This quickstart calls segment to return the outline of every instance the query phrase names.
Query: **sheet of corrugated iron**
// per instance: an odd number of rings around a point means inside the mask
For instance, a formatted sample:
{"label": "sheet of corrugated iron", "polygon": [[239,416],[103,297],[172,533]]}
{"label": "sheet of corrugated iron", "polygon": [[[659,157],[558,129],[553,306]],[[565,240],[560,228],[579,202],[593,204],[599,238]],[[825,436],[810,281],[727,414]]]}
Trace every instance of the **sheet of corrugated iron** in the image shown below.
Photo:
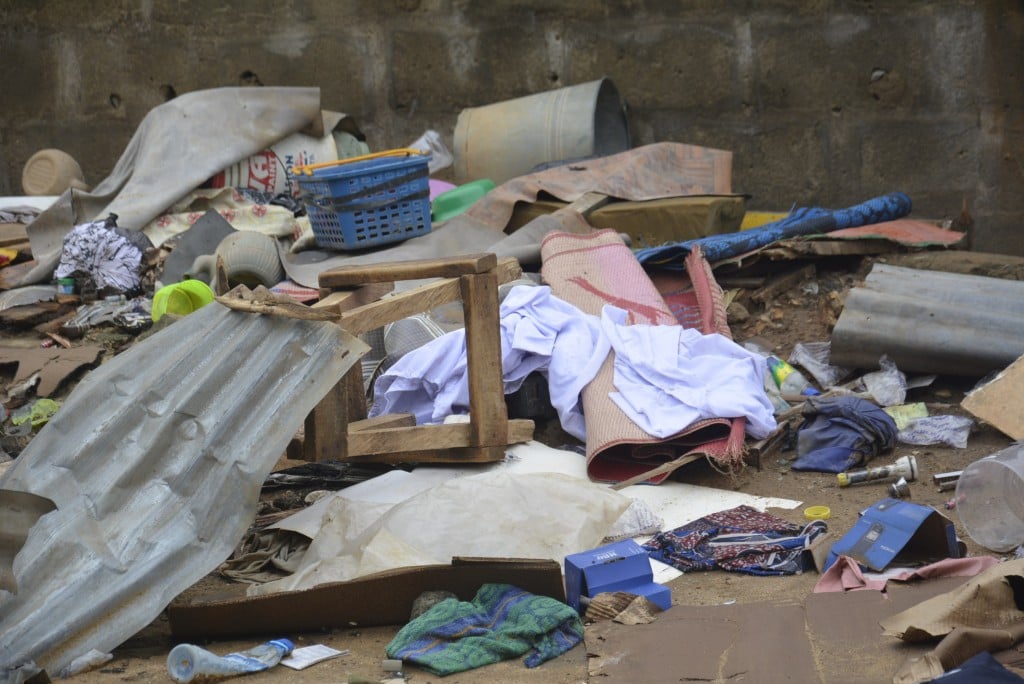
{"label": "sheet of corrugated iron", "polygon": [[149,623],[176,596],[226,559],[253,519],[262,482],[312,408],[368,348],[334,324],[236,312],[212,303],[143,341],[94,370],[75,388],[54,418],[37,435],[0,482],[0,488],[35,493],[52,499],[59,509],[40,518],[14,563],[18,594],[0,591],[0,675],[13,679],[15,669],[32,660],[54,675],[89,648],[108,652]]}
{"label": "sheet of corrugated iron", "polygon": [[851,289],[831,337],[831,363],[854,368],[877,368],[882,354],[887,355],[904,371],[980,377],[991,371],[1004,368],[1024,353],[1024,282],[875,264],[862,287]]}

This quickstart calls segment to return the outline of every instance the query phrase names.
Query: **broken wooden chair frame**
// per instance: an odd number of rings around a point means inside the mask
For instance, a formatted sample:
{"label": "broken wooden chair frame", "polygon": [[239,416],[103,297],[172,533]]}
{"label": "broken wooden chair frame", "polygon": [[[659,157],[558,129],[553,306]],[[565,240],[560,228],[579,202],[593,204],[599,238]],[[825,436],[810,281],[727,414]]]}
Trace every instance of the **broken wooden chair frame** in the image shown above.
{"label": "broken wooden chair frame", "polygon": [[[388,463],[434,462],[460,463],[501,461],[508,445],[533,439],[534,422],[530,420],[509,420],[504,394],[499,321],[498,286],[521,276],[521,268],[516,258],[499,259],[492,253],[447,258],[404,261],[336,268],[319,273],[320,299],[312,308],[337,314],[335,322],[350,333],[357,336],[457,300],[462,300],[465,321],[469,391],[469,422],[418,426],[412,414],[389,414],[368,419],[361,365],[357,363],[306,418],[303,451],[304,460]],[[440,278],[419,287],[387,297],[395,281]]]}

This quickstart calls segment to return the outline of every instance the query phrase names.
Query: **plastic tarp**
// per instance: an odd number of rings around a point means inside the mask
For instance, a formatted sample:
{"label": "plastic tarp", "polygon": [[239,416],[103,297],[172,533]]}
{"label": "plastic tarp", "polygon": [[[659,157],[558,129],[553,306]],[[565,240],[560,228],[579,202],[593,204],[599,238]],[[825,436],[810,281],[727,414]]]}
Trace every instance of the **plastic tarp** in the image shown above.
{"label": "plastic tarp", "polygon": [[37,217],[27,230],[37,266],[27,273],[17,286],[47,281],[60,258],[63,237],[75,226],[112,212],[118,215],[118,225],[133,230],[139,230],[170,206],[226,167],[259,152],[285,137],[311,125],[322,127],[319,89],[288,87],[232,87],[191,92],[177,97],[151,110],[139,125],[111,173],[90,192],[68,190]]}
{"label": "plastic tarp", "polygon": [[34,493],[51,499],[59,509],[40,517],[13,564],[18,593],[0,591],[0,681],[17,681],[31,660],[54,675],[91,648],[108,652],[151,622],[172,599],[225,561],[253,519],[263,481],[308,413],[368,348],[334,324],[236,312],[212,303],[140,342],[90,373],[72,392],[57,415],[39,433],[0,480],[0,490]]}

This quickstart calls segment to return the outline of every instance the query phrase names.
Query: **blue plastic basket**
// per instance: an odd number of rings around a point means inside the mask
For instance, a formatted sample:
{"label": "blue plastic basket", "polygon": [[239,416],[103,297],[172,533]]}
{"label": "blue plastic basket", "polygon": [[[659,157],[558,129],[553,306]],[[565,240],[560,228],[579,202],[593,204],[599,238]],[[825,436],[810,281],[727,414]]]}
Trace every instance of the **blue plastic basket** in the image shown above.
{"label": "blue plastic basket", "polygon": [[394,150],[356,158],[292,169],[313,228],[317,244],[326,249],[358,250],[401,241],[429,233],[431,229],[428,157],[417,150]]}

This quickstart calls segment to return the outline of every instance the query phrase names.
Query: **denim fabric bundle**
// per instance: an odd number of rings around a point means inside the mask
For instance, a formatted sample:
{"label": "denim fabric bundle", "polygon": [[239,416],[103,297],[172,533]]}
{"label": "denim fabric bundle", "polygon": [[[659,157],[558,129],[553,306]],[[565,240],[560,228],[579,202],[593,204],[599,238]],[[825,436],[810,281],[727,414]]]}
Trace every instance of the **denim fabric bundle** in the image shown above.
{"label": "denim fabric bundle", "polygon": [[797,458],[791,467],[795,470],[840,473],[865,462],[879,453],[893,447],[898,431],[894,420],[881,408],[869,401],[851,395],[826,398],[808,398],[803,409],[804,421],[798,429],[797,440]]}

